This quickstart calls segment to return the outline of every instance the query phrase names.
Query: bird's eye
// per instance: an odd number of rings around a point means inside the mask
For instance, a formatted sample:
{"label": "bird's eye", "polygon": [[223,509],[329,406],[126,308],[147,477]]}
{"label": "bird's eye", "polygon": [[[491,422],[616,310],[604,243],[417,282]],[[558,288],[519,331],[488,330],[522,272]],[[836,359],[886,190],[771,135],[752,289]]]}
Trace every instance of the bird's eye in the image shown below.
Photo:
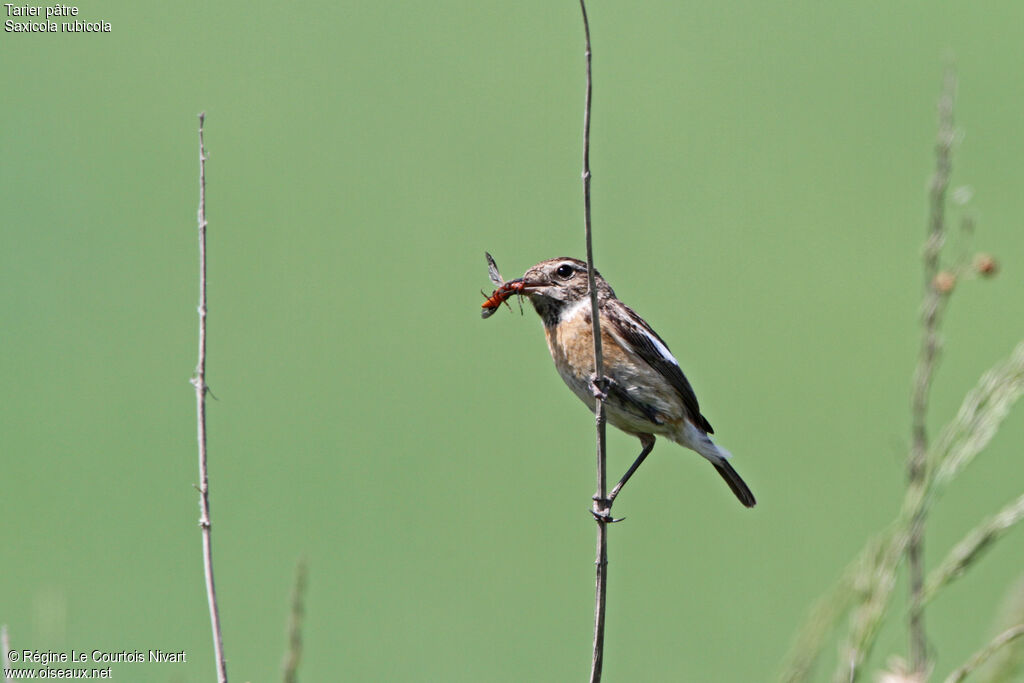
{"label": "bird's eye", "polygon": [[571,265],[567,264],[562,264],[557,268],[556,273],[559,277],[567,279],[573,275],[575,271]]}

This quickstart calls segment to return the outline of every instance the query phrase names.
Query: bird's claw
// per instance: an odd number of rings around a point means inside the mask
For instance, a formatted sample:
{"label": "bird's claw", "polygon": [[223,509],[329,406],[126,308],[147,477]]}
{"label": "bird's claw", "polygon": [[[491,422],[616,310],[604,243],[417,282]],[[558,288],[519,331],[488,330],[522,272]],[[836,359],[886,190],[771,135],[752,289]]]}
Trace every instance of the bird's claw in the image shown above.
{"label": "bird's claw", "polygon": [[611,390],[613,384],[613,380],[607,376],[601,377],[599,380],[595,372],[590,377],[589,385],[594,397],[603,401],[607,399],[609,391]]}
{"label": "bird's claw", "polygon": [[621,522],[626,518],[615,518],[611,516],[611,500],[606,498],[603,499],[596,496],[593,499],[595,504],[590,510],[590,512],[597,522],[607,524]]}

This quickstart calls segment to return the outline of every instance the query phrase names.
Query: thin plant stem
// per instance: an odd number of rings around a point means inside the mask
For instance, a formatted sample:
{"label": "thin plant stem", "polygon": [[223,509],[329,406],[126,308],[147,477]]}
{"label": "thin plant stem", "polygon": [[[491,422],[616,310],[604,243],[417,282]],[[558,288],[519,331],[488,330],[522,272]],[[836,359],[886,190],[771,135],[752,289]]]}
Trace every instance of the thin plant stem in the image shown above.
{"label": "thin plant stem", "polygon": [[[889,527],[865,546],[832,590],[814,608],[791,649],[779,681],[797,683],[809,680],[815,664],[827,642],[827,635],[844,615],[850,613],[849,630],[840,645],[839,659],[832,678],[835,683],[851,683],[857,680],[876,641],[897,582],[899,566],[908,555],[912,537],[922,534],[926,512],[957,476],[986,448],[1018,399],[1024,395],[1024,341],[1015,348],[1009,359],[993,366],[965,396],[957,414],[929,446],[925,430],[926,453],[922,476],[905,490],[901,512]],[[1024,497],[1019,498],[971,532],[928,577],[927,582],[921,581],[914,599],[918,616],[937,592],[977,561],[984,550],[1013,525],[1024,520]],[[951,72],[946,78],[940,113],[938,183],[933,176],[932,199],[937,200],[936,192],[948,182],[948,156],[954,139],[952,109],[955,79]],[[915,388],[925,387],[917,415],[923,419],[927,403],[927,388],[937,356],[933,354],[926,372],[915,375]],[[936,334],[947,297],[932,297],[923,314],[924,328],[930,315]],[[961,267],[949,273],[951,279],[927,281],[926,291],[948,293]],[[922,637],[920,652],[924,655],[925,670],[906,672],[918,679],[928,672],[927,640]],[[937,339],[924,339],[922,349],[934,342],[937,355]],[[930,242],[925,249],[934,248],[939,242]]]}
{"label": "thin plant stem", "polygon": [[960,683],[970,674],[986,662],[1003,647],[1024,635],[1024,624],[1020,624],[1005,631],[999,635],[983,648],[976,653],[962,666],[953,672],[945,679],[945,683]]}
{"label": "thin plant stem", "polygon": [[5,683],[11,683],[13,680],[11,673],[10,656],[11,651],[8,626],[5,624],[0,625],[0,649],[2,649],[2,662],[4,678]]}
{"label": "thin plant stem", "polygon": [[592,663],[590,683],[598,683],[602,678],[605,623],[608,553],[607,548],[608,527],[611,505],[607,498],[607,477],[605,436],[606,428],[606,414],[602,390],[604,386],[603,363],[599,308],[595,276],[592,241],[591,198],[591,174],[589,161],[592,96],[592,56],[590,32],[585,0],[580,0],[585,40],[586,86],[583,131],[583,169],[582,174],[586,246],[595,364],[595,375],[594,379],[597,471],[597,490],[594,496],[593,512],[597,523],[597,536],[595,594],[595,610]]}
{"label": "thin plant stem", "polygon": [[[850,681],[848,662],[856,674],[872,648],[895,586],[896,572],[903,557],[912,531],[912,522],[942,493],[945,486],[975,458],[989,443],[1014,404],[1024,393],[1024,341],[1016,347],[1008,360],[1000,362],[982,376],[975,387],[968,392],[957,415],[933,446],[929,458],[936,473],[927,477],[923,488],[907,487],[899,517],[877,544],[874,540],[861,552],[862,569],[854,570],[853,579],[862,600],[852,615],[850,631],[842,647],[841,660],[833,681]],[[997,526],[1013,525],[1016,511],[1012,503],[990,521]],[[928,580],[922,592],[922,604],[930,600]],[[971,552],[970,545],[957,546],[954,552]],[[789,681],[807,680],[805,676],[785,679]],[[955,464],[945,477],[946,465]],[[949,566],[945,561],[936,572]],[[933,573],[937,582],[942,575]]]}
{"label": "thin plant stem", "polygon": [[198,134],[199,146],[199,189],[198,224],[200,269],[199,278],[199,328],[198,361],[192,383],[196,391],[199,470],[199,497],[200,515],[199,524],[202,536],[204,573],[210,616],[218,683],[227,683],[227,673],[223,647],[217,597],[215,587],[212,554],[211,524],[207,459],[207,444],[205,398],[209,389],[205,382],[206,356],[207,285],[206,239],[207,223],[205,207],[206,191],[205,170],[206,156],[203,131],[205,113],[200,113]]}
{"label": "thin plant stem", "polygon": [[[930,184],[930,215],[923,257],[925,291],[922,315],[922,340],[914,381],[912,404],[912,445],[907,470],[908,488],[922,490],[926,487],[928,454],[927,415],[932,381],[940,349],[939,329],[947,293],[938,288],[939,260],[945,237],[945,199],[950,177],[953,139],[953,103],[955,95],[955,75],[951,69],[946,72],[944,85],[938,108],[939,128],[936,149],[936,168]],[[927,637],[924,618],[924,570],[923,547],[927,508],[922,506],[913,516],[906,550],[909,574],[910,604],[908,621],[911,671],[920,674],[928,669]]]}
{"label": "thin plant stem", "polygon": [[288,649],[286,653],[282,669],[282,677],[283,683],[297,683],[297,673],[302,651],[302,629],[305,612],[304,604],[307,578],[307,566],[305,560],[300,560],[296,568],[295,582],[292,594],[291,607],[288,624]]}

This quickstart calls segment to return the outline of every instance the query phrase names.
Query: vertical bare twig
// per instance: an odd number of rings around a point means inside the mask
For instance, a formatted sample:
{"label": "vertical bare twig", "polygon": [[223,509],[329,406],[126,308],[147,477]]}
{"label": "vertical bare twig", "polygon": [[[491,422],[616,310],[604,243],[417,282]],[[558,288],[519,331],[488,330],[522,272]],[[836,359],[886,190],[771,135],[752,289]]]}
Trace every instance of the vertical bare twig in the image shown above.
{"label": "vertical bare twig", "polygon": [[580,0],[585,40],[586,83],[583,134],[583,169],[582,173],[586,246],[595,364],[595,374],[594,378],[597,468],[597,490],[594,496],[593,512],[598,526],[597,531],[595,611],[592,666],[590,679],[591,683],[598,683],[602,678],[607,580],[607,539],[611,505],[607,497],[607,477],[605,435],[606,427],[606,416],[603,396],[604,382],[599,306],[596,286],[592,242],[591,201],[591,175],[589,161],[590,131],[592,96],[592,57],[590,33],[585,0]]}
{"label": "vertical bare twig", "polygon": [[11,652],[8,628],[6,624],[0,625],[0,649],[2,649],[4,679],[5,683],[11,683],[13,680],[10,671],[10,652]]}
{"label": "vertical bare twig", "polygon": [[[912,406],[912,445],[908,465],[908,488],[924,491],[926,487],[928,451],[927,414],[932,379],[940,349],[939,328],[945,301],[951,285],[947,286],[939,279],[939,259],[945,236],[945,198],[950,179],[952,146],[955,133],[953,125],[953,107],[956,83],[955,75],[951,67],[946,73],[938,108],[939,127],[936,148],[936,168],[930,184],[930,208],[929,229],[923,255],[925,293],[922,314],[922,343],[914,379]],[[927,508],[922,506],[912,519],[907,548],[910,595],[909,621],[910,663],[912,673],[924,674],[928,667],[927,637],[924,620],[923,588],[924,582],[923,540]]]}
{"label": "vertical bare twig", "polygon": [[227,683],[226,663],[224,658],[218,605],[215,587],[212,556],[211,526],[207,461],[207,447],[205,413],[205,399],[208,388],[205,382],[207,295],[206,233],[207,223],[205,209],[205,166],[206,158],[203,133],[205,113],[200,113],[198,134],[199,146],[199,191],[198,224],[200,269],[199,278],[199,330],[198,361],[192,383],[196,390],[197,412],[197,427],[199,462],[200,525],[202,536],[204,569],[218,679],[218,683]]}
{"label": "vertical bare twig", "polygon": [[282,677],[283,683],[297,683],[297,671],[301,659],[302,645],[302,630],[304,615],[304,602],[307,578],[307,566],[304,559],[299,561],[296,570],[295,582],[292,594],[291,608],[288,624],[288,649],[285,655],[282,670]]}

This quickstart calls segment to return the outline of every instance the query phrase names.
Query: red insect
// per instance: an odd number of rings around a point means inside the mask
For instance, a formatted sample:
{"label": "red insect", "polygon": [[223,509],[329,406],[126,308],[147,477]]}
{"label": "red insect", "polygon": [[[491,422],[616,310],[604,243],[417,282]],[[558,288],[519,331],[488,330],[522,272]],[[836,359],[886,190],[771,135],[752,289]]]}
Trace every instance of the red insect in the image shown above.
{"label": "red insect", "polygon": [[481,314],[483,318],[489,317],[504,303],[512,296],[517,294],[521,294],[524,286],[521,279],[517,279],[502,283],[482,305],[482,309]]}
{"label": "red insect", "polygon": [[490,254],[485,252],[488,264],[489,278],[498,287],[485,301],[482,305],[481,315],[485,319],[489,317],[510,297],[517,294],[521,294],[524,286],[521,278],[508,281],[503,280],[493,259]]}

